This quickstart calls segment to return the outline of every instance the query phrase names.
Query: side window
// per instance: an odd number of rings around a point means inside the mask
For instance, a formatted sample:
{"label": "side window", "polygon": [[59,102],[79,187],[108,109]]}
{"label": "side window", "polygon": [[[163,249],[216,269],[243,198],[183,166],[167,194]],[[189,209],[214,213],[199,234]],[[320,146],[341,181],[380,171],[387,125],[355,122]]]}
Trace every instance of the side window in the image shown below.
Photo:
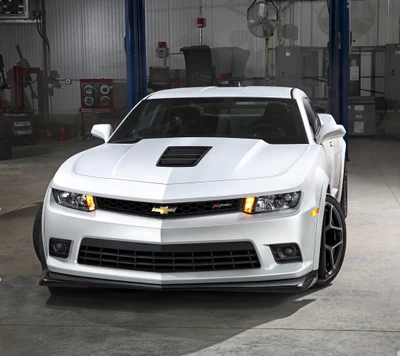
{"label": "side window", "polygon": [[303,100],[308,119],[310,125],[315,135],[318,132],[321,126],[320,120],[319,120],[318,116],[312,106],[310,102],[307,98],[303,98],[305,99]]}
{"label": "side window", "polygon": [[318,133],[318,132],[321,127],[321,122],[319,118],[318,114],[311,102],[308,99],[308,103],[309,102],[312,109],[314,113],[314,115],[316,119],[317,126],[317,130],[316,133]]}

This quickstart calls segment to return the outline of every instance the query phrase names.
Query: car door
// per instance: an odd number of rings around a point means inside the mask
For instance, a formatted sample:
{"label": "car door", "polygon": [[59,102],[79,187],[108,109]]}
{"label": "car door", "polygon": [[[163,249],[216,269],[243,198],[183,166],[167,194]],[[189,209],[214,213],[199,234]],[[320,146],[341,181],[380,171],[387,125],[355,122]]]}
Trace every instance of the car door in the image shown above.
{"label": "car door", "polygon": [[[338,187],[338,183],[337,178],[335,174],[336,166],[335,150],[334,148],[335,144],[334,140],[323,142],[322,146],[326,154],[328,165],[330,172],[329,176],[330,180],[330,184],[333,195],[335,195],[337,191]],[[305,108],[310,125],[313,130],[315,136],[317,135],[322,125],[317,113],[315,111],[309,99],[306,96],[303,100]]]}

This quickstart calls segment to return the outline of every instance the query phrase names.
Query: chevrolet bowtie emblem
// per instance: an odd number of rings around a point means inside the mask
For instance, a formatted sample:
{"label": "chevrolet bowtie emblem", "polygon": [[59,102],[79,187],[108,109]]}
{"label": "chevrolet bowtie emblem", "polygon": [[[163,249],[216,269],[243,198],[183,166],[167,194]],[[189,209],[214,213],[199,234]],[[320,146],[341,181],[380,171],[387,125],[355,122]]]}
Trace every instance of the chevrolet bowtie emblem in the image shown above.
{"label": "chevrolet bowtie emblem", "polygon": [[169,213],[173,213],[175,212],[177,208],[176,207],[172,207],[170,208],[167,206],[163,207],[158,207],[160,208],[153,207],[152,212],[156,212],[162,214],[160,215],[165,215]]}

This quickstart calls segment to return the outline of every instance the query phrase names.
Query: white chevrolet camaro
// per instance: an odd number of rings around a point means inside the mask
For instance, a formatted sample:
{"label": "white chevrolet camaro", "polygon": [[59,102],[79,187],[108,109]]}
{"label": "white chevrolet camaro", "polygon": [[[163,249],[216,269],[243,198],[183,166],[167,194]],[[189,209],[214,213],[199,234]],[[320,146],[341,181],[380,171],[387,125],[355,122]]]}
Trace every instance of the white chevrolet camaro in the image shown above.
{"label": "white chevrolet camaro", "polygon": [[65,291],[65,287],[99,287],[180,290],[228,290],[303,291],[312,286],[325,286],[335,279],[343,263],[346,248],[347,180],[345,161],[345,129],[328,114],[317,114],[304,92],[293,88],[263,87],[219,88],[211,87],[166,90],[149,95],[134,108],[113,133],[110,125],[94,125],[91,134],[104,140],[104,144],[72,156],[60,167],[50,184],[34,224],[33,235],[35,250],[43,268],[40,284],[48,287],[52,293]]}

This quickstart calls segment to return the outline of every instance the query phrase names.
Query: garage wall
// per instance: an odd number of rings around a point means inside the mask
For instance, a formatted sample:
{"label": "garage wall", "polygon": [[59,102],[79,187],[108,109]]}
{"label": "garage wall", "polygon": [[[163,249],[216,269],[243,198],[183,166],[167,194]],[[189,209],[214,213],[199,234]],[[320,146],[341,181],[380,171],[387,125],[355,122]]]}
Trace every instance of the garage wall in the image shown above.
{"label": "garage wall", "polygon": [[[124,0],[53,0],[47,1],[48,35],[51,45],[51,69],[59,72],[61,88],[55,89],[51,102],[53,115],[76,115],[79,107],[79,78],[96,77],[113,78],[116,82],[116,107],[122,109],[126,104],[126,63],[124,49],[125,26],[124,21]],[[207,20],[207,27],[203,30],[204,42],[213,48],[214,62],[218,73],[231,72],[236,77],[263,77],[265,73],[265,59],[264,40],[255,37],[248,31],[246,21],[246,10],[253,0],[203,0],[203,15]],[[158,41],[167,41],[172,53],[178,53],[181,47],[199,43],[199,34],[195,20],[199,15],[199,0],[146,0],[147,23],[147,46],[148,66],[163,64],[156,56],[155,50]],[[368,29],[355,34],[355,45],[383,45],[387,42],[399,42],[399,25],[400,1],[380,0],[353,0],[353,27]],[[283,23],[294,23],[299,29],[299,39],[294,41],[282,39],[279,43],[306,46],[325,46],[328,38],[326,30],[328,18],[325,0],[302,2],[293,5],[285,15]],[[14,45],[19,44],[24,56],[31,66],[42,66],[42,43],[34,24],[0,24],[0,51],[4,56],[6,67],[10,68],[20,61]],[[169,66],[174,69],[184,69],[183,55],[171,55]],[[363,76],[372,73],[372,60],[365,54],[363,72]],[[271,40],[271,47],[278,45],[277,34]],[[63,80],[67,78],[73,79],[72,85],[66,85]],[[371,87],[371,81],[366,79],[362,86]]]}
{"label": "garage wall", "polygon": [[[79,93],[79,78],[113,78],[116,82],[116,107],[122,109],[126,104],[126,59],[124,49],[125,23],[124,18],[124,0],[67,0],[52,0],[47,2],[48,35],[51,46],[50,56],[51,70],[58,71],[61,88],[55,89],[51,101],[51,114],[60,116],[77,114],[80,102]],[[246,12],[249,1],[203,0],[203,16],[207,18],[207,27],[204,31],[204,42],[214,48],[213,53],[217,68],[217,75],[221,72],[231,72],[238,77],[257,77],[264,76],[265,70],[264,65],[265,61],[264,40],[253,37],[248,31],[246,25]],[[199,0],[146,0],[147,23],[147,43],[148,65],[160,65],[161,61],[155,56],[155,49],[159,40],[167,40],[172,52],[179,52],[181,47],[199,43],[199,33],[196,27],[196,19],[199,15]],[[0,31],[9,35],[0,37],[0,50],[4,56],[6,67],[10,68],[20,62],[15,46],[19,44],[25,58],[31,66],[42,66],[42,41],[37,32],[35,24],[0,24]],[[174,69],[185,69],[183,56],[179,54],[171,57],[170,67]],[[72,85],[64,84],[67,78],[72,79]],[[10,70],[8,81],[12,84],[12,74]],[[37,99],[33,107],[38,108]]]}
{"label": "garage wall", "polygon": [[[353,46],[363,46],[384,45],[387,43],[396,43],[400,41],[399,23],[400,15],[400,1],[386,0],[351,0],[351,26],[353,33]],[[295,3],[285,14],[284,19],[284,23],[292,23],[299,27],[300,31],[298,44],[305,47],[315,47],[326,46],[328,39],[329,20],[326,0],[319,1],[304,1]],[[286,45],[291,41],[286,40]]]}
{"label": "garage wall", "polygon": [[[246,14],[248,6],[253,1],[239,0],[230,1],[224,0],[203,0],[203,17],[207,20],[206,27],[203,31],[203,43],[213,48],[214,65],[216,66],[217,74],[230,72],[236,77],[263,77],[265,73],[265,40],[255,37],[247,30]],[[172,53],[178,53],[182,47],[200,44],[199,31],[196,26],[196,19],[199,15],[199,0],[146,0],[147,22],[147,47],[148,65],[162,65],[162,60],[156,57],[155,49],[158,41],[167,41]],[[172,69],[185,69],[183,55],[175,54],[169,59],[168,64]]]}
{"label": "garage wall", "polygon": [[[124,17],[124,0],[114,0],[110,1],[100,0],[52,0],[47,2],[47,32],[50,44],[50,52],[51,70],[58,71],[61,89],[54,89],[54,94],[51,98],[52,114],[57,115],[77,114],[80,105],[79,88],[79,78],[113,78],[117,83],[116,108],[123,108],[126,104],[126,63],[124,49],[125,26]],[[38,66],[43,68],[42,55],[42,41],[36,29],[36,24],[0,24],[0,52],[4,57],[6,68],[10,68],[20,62],[15,46],[19,44],[23,54],[31,66]],[[64,82],[66,78],[72,79],[72,84],[67,86]],[[12,83],[11,69],[8,74],[8,81]]]}
{"label": "garage wall", "polygon": [[[352,0],[351,4],[352,8],[351,25],[353,36],[353,46],[383,46],[387,43],[400,43],[400,35],[399,23],[400,15],[400,1],[386,0]],[[276,35],[271,39],[270,44],[273,49],[279,45],[293,45],[305,47],[326,47],[328,40],[329,20],[326,1],[310,1],[298,2],[291,6],[284,15],[282,24],[293,23],[298,29],[298,40],[288,40],[284,30],[277,31]],[[378,53],[362,52],[361,75],[367,77],[384,75],[385,58],[382,52]],[[383,96],[384,88],[384,78],[362,78],[361,87],[366,90],[361,93],[366,96]],[[324,96],[324,87],[323,83],[314,82],[317,90],[309,91],[309,95]],[[275,60],[273,50],[268,73],[273,78],[276,73],[274,69]],[[315,62],[311,61],[310,63],[305,62],[303,66],[314,66]],[[309,72],[315,72],[314,68],[309,68]],[[317,74],[322,75],[322,67]],[[379,92],[374,94],[367,90]],[[322,63],[322,55],[318,63]]]}
{"label": "garage wall", "polygon": [[[87,0],[83,1],[75,0],[70,1],[56,0],[47,1],[48,21],[48,35],[51,46],[51,69],[59,71],[63,88],[54,91],[53,106],[54,113],[66,113],[77,112],[80,104],[79,93],[79,78],[111,78],[119,82],[126,82],[126,66],[124,48],[124,41],[125,31],[123,10],[124,0],[107,1],[101,0]],[[72,78],[72,85],[64,85],[64,78]],[[116,103],[117,108],[125,105],[124,101]]]}

